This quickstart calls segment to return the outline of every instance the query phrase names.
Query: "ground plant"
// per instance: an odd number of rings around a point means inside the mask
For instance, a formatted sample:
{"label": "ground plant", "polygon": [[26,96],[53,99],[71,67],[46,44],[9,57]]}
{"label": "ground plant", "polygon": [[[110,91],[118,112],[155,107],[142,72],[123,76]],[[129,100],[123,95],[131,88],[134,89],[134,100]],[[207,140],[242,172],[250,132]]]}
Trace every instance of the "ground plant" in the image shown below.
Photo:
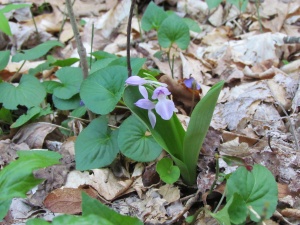
{"label": "ground plant", "polygon": [[[145,69],[146,58],[129,57],[132,73],[128,74],[128,58],[102,51],[91,52],[88,62],[90,67],[88,77],[84,77],[82,69],[76,65],[80,60],[79,58],[57,59],[50,54],[52,49],[65,46],[61,42],[53,40],[42,43],[31,49],[22,50],[11,56],[10,50],[0,51],[0,70],[4,69],[10,62],[22,62],[31,61],[44,57],[45,62],[34,68],[29,69],[28,74],[22,74],[17,87],[11,82],[18,76],[17,72],[10,81],[0,81],[0,119],[13,128],[18,128],[58,111],[68,111],[71,117],[88,119],[87,125],[78,135],[67,129],[69,119],[64,120],[59,126],[62,133],[67,136],[77,135],[75,146],[76,170],[85,171],[110,166],[117,157],[121,155],[133,161],[145,163],[157,161],[156,170],[163,182],[173,184],[181,180],[185,186],[190,187],[196,184],[199,155],[210,125],[219,96],[226,82],[222,80],[214,83],[207,92],[193,108],[186,131],[177,116],[178,111],[167,85],[158,80],[159,74],[156,70]],[[222,158],[229,164],[239,165],[237,169],[229,175],[216,177],[216,183],[221,179],[227,184],[219,204],[224,206],[208,213],[221,224],[244,224],[250,220],[257,223],[261,223],[272,216],[276,209],[278,198],[277,184],[273,175],[267,168],[259,164],[249,165],[237,157],[215,156]],[[33,172],[39,169],[59,164],[61,155],[52,151],[40,149],[18,151],[18,159],[10,163],[0,171],[0,219],[4,218],[8,211],[13,198],[25,198],[27,192],[43,181],[34,177]],[[191,18],[183,18],[172,11],[166,11],[151,1],[145,10],[141,19],[141,27],[144,32],[155,31],[160,49],[157,55],[166,55],[170,71],[170,76],[174,79],[174,52],[182,52],[190,46],[190,32],[201,32],[199,25]],[[49,222],[43,219],[29,219],[26,225],[49,224],[59,225],[66,224],[101,224],[105,225],[116,224],[144,224],[138,218],[122,215],[82,192],[82,215],[61,215]],[[27,4],[12,4],[0,9],[0,30],[6,34],[11,35],[9,24],[4,14],[12,10],[31,6]],[[108,117],[118,110],[126,110],[127,116],[118,127],[110,126]],[[36,78],[37,73],[54,68],[59,67],[55,74],[57,81],[41,80]],[[185,88],[196,91],[201,90],[201,85],[191,76],[183,82]],[[226,1],[244,11],[249,1]],[[27,112],[17,118],[13,116],[20,106],[25,107]],[[224,1],[209,1],[207,6],[212,9]],[[168,155],[158,160],[164,150]],[[221,201],[226,197],[226,203]],[[193,221],[193,215],[188,220]]]}

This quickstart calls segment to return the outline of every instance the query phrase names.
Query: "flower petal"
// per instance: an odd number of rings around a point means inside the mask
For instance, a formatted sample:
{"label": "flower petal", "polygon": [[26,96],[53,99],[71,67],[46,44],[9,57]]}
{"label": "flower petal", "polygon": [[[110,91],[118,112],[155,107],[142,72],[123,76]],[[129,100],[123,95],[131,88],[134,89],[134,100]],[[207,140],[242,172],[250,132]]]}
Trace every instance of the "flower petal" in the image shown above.
{"label": "flower petal", "polygon": [[153,129],[155,127],[156,121],[156,117],[154,113],[153,114],[152,110],[148,110],[148,116],[150,123]]}
{"label": "flower petal", "polygon": [[148,99],[148,93],[145,87],[141,85],[139,85],[139,90],[142,95],[145,99]]}
{"label": "flower petal", "polygon": [[146,84],[144,83],[148,83],[147,82],[145,79],[138,76],[132,76],[128,78],[127,78],[126,82],[125,80],[126,84],[134,86]]}
{"label": "flower petal", "polygon": [[165,98],[166,99],[160,99],[156,105],[155,106],[156,112],[165,120],[169,120],[172,116],[174,111],[178,111],[177,110],[175,107],[174,102],[170,100]]}
{"label": "flower petal", "polygon": [[136,106],[144,109],[150,110],[155,108],[155,104],[151,101],[148,99],[142,99],[138,100],[135,104]]}
{"label": "flower petal", "polygon": [[171,94],[169,90],[165,87],[157,87],[154,91],[152,97],[152,99],[162,99],[166,97],[166,96]]}
{"label": "flower petal", "polygon": [[188,79],[186,79],[183,81],[186,87],[190,88],[191,89],[200,90],[200,88],[201,88],[199,83],[192,77]]}

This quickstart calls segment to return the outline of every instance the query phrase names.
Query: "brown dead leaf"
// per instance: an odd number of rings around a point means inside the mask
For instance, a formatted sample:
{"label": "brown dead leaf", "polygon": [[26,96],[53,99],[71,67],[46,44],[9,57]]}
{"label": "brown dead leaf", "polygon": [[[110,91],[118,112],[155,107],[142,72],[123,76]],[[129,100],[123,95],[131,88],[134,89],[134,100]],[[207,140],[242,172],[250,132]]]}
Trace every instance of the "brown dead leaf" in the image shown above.
{"label": "brown dead leaf", "polygon": [[88,186],[84,186],[86,187],[76,188],[65,188],[57,189],[48,194],[44,201],[44,206],[48,209],[55,213],[73,214],[77,214],[82,212],[81,204],[82,200],[81,197],[81,193],[83,192],[87,193],[90,197],[97,199],[98,195],[96,191],[92,188]]}
{"label": "brown dead leaf", "polygon": [[25,126],[20,129],[17,133],[12,140],[13,142],[17,144],[21,143],[25,143],[32,149],[37,148],[35,149],[39,149],[42,148],[44,141],[45,137],[49,134],[53,132],[57,127],[55,124],[40,122],[36,123],[32,123]]}
{"label": "brown dead leaf", "polygon": [[0,168],[2,168],[10,162],[14,160],[18,157],[16,152],[19,150],[29,150],[29,146],[25,143],[16,144],[11,141],[12,140],[6,139],[8,140],[1,140],[0,143]]}
{"label": "brown dead leaf", "polygon": [[239,137],[236,137],[235,139],[224,143],[219,146],[219,149],[221,156],[222,154],[232,156],[243,157],[251,155],[248,144],[244,142],[240,142],[239,139]]}
{"label": "brown dead leaf", "polygon": [[164,199],[169,203],[175,202],[176,201],[180,199],[180,191],[178,187],[168,184],[162,186],[158,189],[158,193],[161,194]]}
{"label": "brown dead leaf", "polygon": [[300,219],[300,211],[299,209],[289,208],[285,208],[287,209],[283,209],[281,212],[282,215],[286,217],[291,218]]}
{"label": "brown dead leaf", "polygon": [[69,173],[64,187],[69,188],[77,188],[81,185],[89,185],[95,189],[103,198],[110,201],[118,197],[119,197],[130,189],[134,179],[121,180],[123,179],[117,179],[113,174],[110,169],[106,168],[102,169],[94,169],[91,174],[88,172],[72,171]]}

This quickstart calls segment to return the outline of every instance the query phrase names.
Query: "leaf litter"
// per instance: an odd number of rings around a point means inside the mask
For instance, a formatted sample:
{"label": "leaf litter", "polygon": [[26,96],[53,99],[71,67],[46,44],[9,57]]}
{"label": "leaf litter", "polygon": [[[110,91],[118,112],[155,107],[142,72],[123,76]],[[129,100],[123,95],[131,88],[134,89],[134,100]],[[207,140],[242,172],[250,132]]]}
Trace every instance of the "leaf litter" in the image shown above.
{"label": "leaf litter", "polygon": [[[198,163],[199,172],[196,189],[188,194],[185,186],[179,183],[174,186],[166,185],[159,181],[153,165],[147,166],[128,161],[122,160],[125,176],[116,177],[112,167],[85,172],[75,171],[74,148],[75,136],[63,141],[65,137],[58,130],[57,121],[61,120],[61,115],[56,115],[46,122],[32,123],[19,129],[17,133],[11,133],[9,139],[1,138],[0,145],[1,153],[0,164],[2,168],[17,157],[16,150],[39,149],[50,149],[62,154],[61,165],[57,165],[35,172],[36,177],[46,179],[23,200],[15,199],[5,220],[12,224],[24,224],[27,218],[37,217],[52,218],[47,212],[66,213],[76,214],[81,212],[80,204],[81,198],[79,193],[83,190],[93,197],[107,204],[120,213],[136,216],[147,224],[167,224],[175,215],[184,211],[188,199],[199,189],[203,195],[198,205],[205,203],[205,207],[209,207],[209,201],[217,201],[219,195],[224,192],[224,186],[221,182],[212,193],[208,192],[215,178],[215,160],[213,156],[217,151],[222,155],[242,157],[246,160],[266,166],[276,178],[279,191],[279,203],[277,211],[267,224],[294,224],[299,223],[299,197],[300,185],[299,178],[300,146],[299,113],[300,101],[299,44],[286,44],[283,37],[292,36],[299,36],[299,14],[300,6],[297,1],[264,0],[260,6],[260,16],[257,17],[255,5],[249,1],[247,11],[242,13],[235,7],[228,4],[221,5],[209,14],[206,2],[191,0],[186,1],[180,0],[173,4],[169,1],[157,1],[166,5],[166,9],[173,9],[181,15],[188,15],[196,21],[202,29],[201,33],[191,32],[192,42],[186,51],[171,53],[175,55],[174,81],[171,77],[167,58],[158,59],[155,55],[160,49],[156,38],[150,32],[145,34],[144,39],[140,39],[141,33],[136,19],[133,20],[133,27],[131,53],[133,57],[145,57],[147,68],[157,68],[164,74],[159,80],[168,84],[180,113],[179,115],[184,126],[189,123],[189,111],[193,105],[192,94],[180,85],[180,80],[191,77],[201,84],[202,93],[196,96],[197,102],[217,80],[225,80],[226,86],[222,91]],[[85,21],[86,25],[80,28],[82,39],[86,48],[91,49],[92,24],[94,24],[94,39],[93,50],[103,50],[124,57],[126,48],[126,25],[131,1],[87,1],[75,1],[74,8],[77,17]],[[67,20],[61,31],[65,8],[61,1],[50,1],[51,11],[34,17],[40,34],[36,38],[34,25],[28,11],[20,10],[7,16],[15,19],[10,22],[14,40],[0,33],[1,46],[9,46],[12,52],[32,47],[47,40],[55,40],[58,32],[60,41],[67,44],[64,48],[59,49],[52,53],[63,58],[78,57],[70,24]],[[7,74],[13,75],[21,65],[11,62],[0,74],[2,80],[8,80]],[[29,69],[43,63],[43,59],[32,62],[27,62],[19,73],[27,73]],[[202,215],[196,224],[213,224],[217,223],[208,215]],[[221,170],[228,173],[235,169],[220,160]],[[41,6],[45,1],[33,0],[25,1]],[[27,217],[14,213],[18,207]],[[40,210],[30,214],[37,205]],[[287,65],[282,64],[283,59],[290,61]],[[131,166],[135,168],[134,176],[130,171]],[[4,0],[0,4],[8,4],[10,0]],[[260,21],[264,32],[260,32]]]}

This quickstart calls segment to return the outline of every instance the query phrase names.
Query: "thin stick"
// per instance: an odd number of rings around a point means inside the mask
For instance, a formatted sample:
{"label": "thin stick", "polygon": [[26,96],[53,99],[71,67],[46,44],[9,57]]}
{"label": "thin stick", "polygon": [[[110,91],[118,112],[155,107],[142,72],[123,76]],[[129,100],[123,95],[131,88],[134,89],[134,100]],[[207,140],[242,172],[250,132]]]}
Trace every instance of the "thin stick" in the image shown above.
{"label": "thin stick", "polygon": [[129,16],[128,20],[127,31],[127,62],[128,76],[129,78],[132,74],[132,71],[130,59],[130,43],[131,29],[131,25],[133,14],[134,7],[136,2],[136,0],[132,0]]}
{"label": "thin stick", "polygon": [[79,32],[76,21],[72,6],[71,1],[72,0],[66,0],[66,5],[69,15],[70,21],[74,35],[76,41],[77,49],[80,58],[80,62],[83,73],[84,79],[88,77],[88,66],[86,54],[86,50],[83,45]]}

